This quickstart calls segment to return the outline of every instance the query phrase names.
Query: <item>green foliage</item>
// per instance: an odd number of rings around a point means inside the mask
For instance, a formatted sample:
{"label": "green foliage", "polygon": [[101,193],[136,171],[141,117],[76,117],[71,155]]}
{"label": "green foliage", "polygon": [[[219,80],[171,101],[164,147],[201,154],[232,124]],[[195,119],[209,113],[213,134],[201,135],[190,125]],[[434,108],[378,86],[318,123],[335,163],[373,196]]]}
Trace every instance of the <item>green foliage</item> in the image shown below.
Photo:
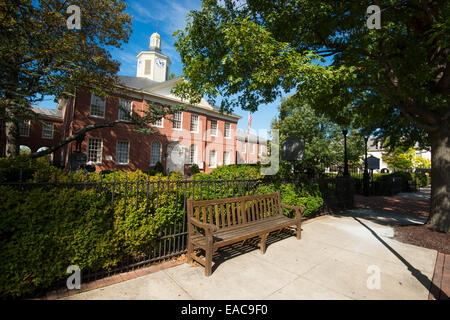
{"label": "green foliage", "polygon": [[[307,185],[301,184],[299,187],[291,183],[286,184],[272,184],[259,186],[257,190],[258,194],[274,193],[280,190],[281,194],[282,201],[284,204],[296,206],[301,206],[306,207],[302,217],[308,217],[315,213],[324,203],[320,192],[318,184],[311,184]],[[291,210],[283,209],[285,215],[291,215]]]}
{"label": "green foliage", "polygon": [[160,174],[164,174],[164,168],[161,162],[158,161],[155,165],[154,167],[147,171],[145,173],[151,176],[152,176]]}
{"label": "green foliage", "polygon": [[[182,178],[179,173],[173,173],[168,177],[161,175],[151,176],[141,171],[127,172],[76,173],[69,175],[46,162],[23,157],[15,160],[5,159],[0,160],[1,168],[25,169],[29,170],[24,180],[30,182],[37,181],[37,169],[43,170],[39,181],[53,182],[55,173],[59,182],[96,182],[91,185],[82,183],[76,184],[35,186],[27,185],[18,187],[0,186],[0,282],[0,297],[22,297],[44,292],[57,282],[67,278],[66,268],[74,264],[80,266],[83,272],[112,269],[130,257],[142,257],[158,247],[162,232],[182,223],[185,198],[205,199],[222,198],[280,191],[285,204],[306,206],[305,217],[312,216],[324,203],[317,184],[285,184],[278,180],[272,183],[263,182],[259,179],[249,183],[248,177],[260,178],[258,165],[229,166],[218,168],[211,174],[197,174],[193,176],[194,182],[185,190],[179,182]],[[222,180],[231,178],[228,183]],[[18,178],[12,174],[11,179]]]}
{"label": "green foliage", "polygon": [[[28,119],[34,117],[30,105],[41,100],[45,96],[68,97],[79,87],[92,87],[100,93],[105,93],[117,82],[116,74],[120,66],[118,61],[113,60],[107,50],[120,47],[129,40],[131,32],[131,16],[125,12],[126,4],[123,0],[94,1],[80,0],[74,3],[81,8],[81,30],[68,30],[67,21],[70,15],[66,13],[68,6],[67,2],[62,0],[16,1],[7,0],[0,8],[0,26],[3,31],[0,37],[0,67],[4,80],[0,85],[0,105],[11,111],[6,113],[8,121],[15,117]],[[1,118],[5,119],[4,113]]]}
{"label": "green foliage", "polygon": [[115,264],[120,256],[120,247],[116,246],[116,242],[110,229],[110,203],[106,197],[99,197],[96,190],[77,190],[73,189],[49,190],[37,188],[25,192],[8,187],[0,187],[1,200],[0,205],[0,239],[1,244],[0,259],[0,295],[22,296],[50,286],[55,280],[67,277],[66,270],[69,265],[78,264],[83,270],[90,269],[97,269]]}
{"label": "green foliage", "polygon": [[256,179],[261,177],[260,169],[260,165],[255,164],[253,165],[231,165],[214,168],[210,174],[210,175],[219,178],[227,179],[230,178],[235,178]]}
{"label": "green foliage", "polygon": [[406,150],[399,148],[397,148],[392,152],[382,155],[382,159],[387,163],[389,167],[395,170],[412,170],[414,166],[415,153],[414,149],[410,148]]}
{"label": "green foliage", "polygon": [[[279,109],[279,117],[272,122],[272,128],[280,130],[280,137],[282,141],[293,135],[305,141],[305,150],[304,159],[295,164],[295,172],[307,172],[309,176],[318,176],[324,172],[326,168],[335,165],[339,165],[343,166],[344,160],[344,137],[342,133],[342,128],[325,117],[317,114],[312,108],[298,101],[295,95],[283,100]],[[360,165],[360,160],[364,151],[364,142],[362,136],[355,130],[351,130],[350,134],[347,138],[347,153],[350,166],[356,167]]]}
{"label": "green foliage", "polygon": [[[23,182],[39,178],[42,181],[49,181],[50,178],[54,178],[55,174],[60,175],[62,174],[62,170],[51,165],[50,161],[46,158],[33,159],[28,155],[20,155],[13,158],[0,158],[0,181],[9,182],[19,181],[21,177]],[[38,178],[38,172],[40,173]]]}
{"label": "green foliage", "polygon": [[414,173],[413,176],[416,180],[417,186],[420,187],[425,187],[429,185],[430,183],[429,177],[427,174],[423,173]]}
{"label": "green foliage", "polygon": [[226,109],[241,107],[245,110],[256,111],[261,104],[272,102],[284,92],[295,90],[298,99],[308,104],[320,114],[324,114],[340,124],[347,125],[354,120],[360,128],[380,129],[377,134],[392,137],[393,144],[405,139],[412,143],[423,138],[426,131],[443,128],[447,114],[450,83],[436,76],[436,71],[448,65],[448,52],[441,49],[449,47],[450,5],[448,1],[427,2],[402,4],[401,9],[392,8],[392,1],[380,1],[383,12],[381,29],[372,30],[367,27],[367,3],[359,1],[291,0],[280,3],[268,0],[237,2],[227,1],[223,2],[204,0],[201,10],[191,10],[185,29],[174,34],[177,38],[175,45],[184,65],[183,72],[188,82],[179,83],[175,92],[194,101],[205,95],[212,100],[218,96],[222,96],[222,107]]}
{"label": "green foliage", "polygon": [[190,167],[190,174],[192,175],[200,173],[200,170],[197,164],[192,164]]}

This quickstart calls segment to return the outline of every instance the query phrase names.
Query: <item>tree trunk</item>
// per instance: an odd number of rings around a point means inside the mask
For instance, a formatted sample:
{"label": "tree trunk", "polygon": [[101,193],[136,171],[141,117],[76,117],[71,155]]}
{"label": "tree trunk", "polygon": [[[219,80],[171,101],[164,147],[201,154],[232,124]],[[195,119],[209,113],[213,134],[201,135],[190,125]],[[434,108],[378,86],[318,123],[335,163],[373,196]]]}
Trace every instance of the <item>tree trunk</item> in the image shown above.
{"label": "tree trunk", "polygon": [[18,155],[19,153],[19,147],[20,147],[17,142],[18,132],[18,126],[16,122],[12,121],[13,122],[7,122],[5,123],[6,135],[6,157],[13,157]]}
{"label": "tree trunk", "polygon": [[427,223],[428,227],[434,230],[445,232],[450,232],[450,130],[448,122],[440,125],[440,130],[430,133],[432,153],[431,168],[431,209],[430,216]]}

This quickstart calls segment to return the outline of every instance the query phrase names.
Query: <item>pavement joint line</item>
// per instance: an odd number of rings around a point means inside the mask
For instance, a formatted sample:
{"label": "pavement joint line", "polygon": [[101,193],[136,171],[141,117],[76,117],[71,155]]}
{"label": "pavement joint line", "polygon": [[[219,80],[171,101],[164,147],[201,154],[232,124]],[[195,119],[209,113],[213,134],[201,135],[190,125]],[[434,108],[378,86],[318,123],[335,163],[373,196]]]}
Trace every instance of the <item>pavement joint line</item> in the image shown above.
{"label": "pavement joint line", "polygon": [[[346,294],[338,291],[335,289],[328,287],[328,286],[321,283],[319,283],[302,275],[301,275],[297,278],[302,278],[302,279],[310,282],[316,285],[323,287],[328,290],[346,297],[352,300],[357,300],[357,299]],[[317,267],[316,265],[314,268]]]}
{"label": "pavement joint line", "polygon": [[175,279],[171,277],[169,273],[168,274],[167,270],[162,270],[169,278],[170,280],[174,282],[176,286],[177,286],[189,296],[192,300],[196,300],[188,291],[181,286],[182,285],[178,283]]}
{"label": "pavement joint line", "polygon": [[265,300],[272,295],[281,290],[287,286],[294,282],[301,277],[299,276],[301,275],[297,275],[296,278],[293,279],[292,282],[286,284],[280,288],[277,289],[260,300]]}

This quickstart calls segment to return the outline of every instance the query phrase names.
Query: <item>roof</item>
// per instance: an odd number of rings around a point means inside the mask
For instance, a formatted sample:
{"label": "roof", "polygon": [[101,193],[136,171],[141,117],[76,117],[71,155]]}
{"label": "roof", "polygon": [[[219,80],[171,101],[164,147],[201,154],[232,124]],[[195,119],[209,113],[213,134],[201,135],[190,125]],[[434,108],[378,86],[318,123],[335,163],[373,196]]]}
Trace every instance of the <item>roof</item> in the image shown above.
{"label": "roof", "polygon": [[54,109],[50,109],[38,107],[32,107],[32,110],[36,113],[42,116],[61,119],[63,118],[63,115],[61,110]]}
{"label": "roof", "polygon": [[[161,82],[154,81],[147,78],[142,77],[124,76],[119,76],[119,81],[122,86],[139,91],[145,93],[157,96],[158,92],[161,88],[167,88],[174,85],[178,82],[184,78],[178,76],[177,78]],[[206,100],[202,99],[202,101],[196,107],[203,109],[209,110],[213,111],[217,113],[223,113],[219,107],[209,104]],[[242,118],[241,116],[231,113],[230,114],[224,113],[225,115],[229,115],[238,119]],[[180,99],[179,98],[167,96],[165,97],[174,100]]]}
{"label": "roof", "polygon": [[123,76],[119,76],[119,81],[123,86],[145,92],[150,93],[150,90],[154,88],[159,86],[166,85],[172,82],[177,82],[175,81],[179,79],[174,79],[163,82],[159,82],[151,80],[147,78],[141,77]]}

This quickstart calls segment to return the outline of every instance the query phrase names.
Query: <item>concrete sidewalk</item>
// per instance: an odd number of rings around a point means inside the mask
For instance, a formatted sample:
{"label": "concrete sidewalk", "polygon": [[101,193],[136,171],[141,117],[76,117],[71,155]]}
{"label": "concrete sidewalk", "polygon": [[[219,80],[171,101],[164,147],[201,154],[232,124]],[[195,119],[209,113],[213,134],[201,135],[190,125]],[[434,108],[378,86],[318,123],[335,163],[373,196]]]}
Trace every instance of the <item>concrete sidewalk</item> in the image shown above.
{"label": "concrete sidewalk", "polygon": [[[294,236],[286,237],[269,245],[264,256],[256,249],[219,262],[211,277],[205,277],[203,267],[195,267],[185,264],[106,287],[70,296],[64,299],[259,299],[422,299],[427,300],[437,255],[437,251],[406,244],[391,239],[394,232],[392,227],[359,217],[346,216],[342,217],[328,216],[304,225],[301,240],[297,240]],[[369,289],[367,284],[376,284],[374,274],[380,271],[380,288]]]}

